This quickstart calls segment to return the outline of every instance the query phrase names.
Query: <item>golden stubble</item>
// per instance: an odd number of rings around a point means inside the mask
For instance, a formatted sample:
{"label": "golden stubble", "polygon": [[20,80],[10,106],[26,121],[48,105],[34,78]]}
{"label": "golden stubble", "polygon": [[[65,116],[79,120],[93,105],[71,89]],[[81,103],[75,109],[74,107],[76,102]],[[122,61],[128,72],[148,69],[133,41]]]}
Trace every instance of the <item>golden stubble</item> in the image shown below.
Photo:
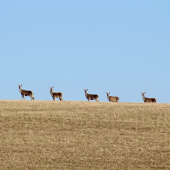
{"label": "golden stubble", "polygon": [[8,101],[0,100],[0,169],[87,169],[170,169],[170,104],[140,103],[122,103],[75,101],[21,101],[17,100],[13,101]]}

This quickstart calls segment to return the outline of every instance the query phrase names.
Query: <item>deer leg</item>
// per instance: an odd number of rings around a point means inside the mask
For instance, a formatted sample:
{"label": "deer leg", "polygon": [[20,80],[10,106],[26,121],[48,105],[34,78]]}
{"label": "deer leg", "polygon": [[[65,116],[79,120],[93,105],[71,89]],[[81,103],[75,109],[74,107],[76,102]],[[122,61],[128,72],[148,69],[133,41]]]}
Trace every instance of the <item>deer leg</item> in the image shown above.
{"label": "deer leg", "polygon": [[22,98],[23,100],[23,97],[25,101],[25,95],[23,93]]}

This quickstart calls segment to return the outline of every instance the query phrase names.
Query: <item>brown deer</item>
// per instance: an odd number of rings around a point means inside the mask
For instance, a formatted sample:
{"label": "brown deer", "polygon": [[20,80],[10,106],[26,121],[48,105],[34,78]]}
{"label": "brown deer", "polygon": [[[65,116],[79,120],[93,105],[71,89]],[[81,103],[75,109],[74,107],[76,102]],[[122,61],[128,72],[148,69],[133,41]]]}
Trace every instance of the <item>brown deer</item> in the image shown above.
{"label": "brown deer", "polygon": [[156,103],[157,102],[156,98],[145,98],[145,95],[144,95],[146,92],[143,93],[141,92],[143,100],[145,101],[143,102],[149,102]]}
{"label": "brown deer", "polygon": [[88,88],[86,91],[84,88],[86,99],[87,97],[88,101],[93,100],[97,100],[95,101],[100,102],[98,100],[99,96],[96,94],[87,94]]}
{"label": "brown deer", "polygon": [[108,100],[111,102],[118,102],[119,101],[119,97],[109,96],[110,92],[108,93],[106,92]]}
{"label": "brown deer", "polygon": [[32,91],[22,90],[21,88],[22,84],[20,85],[18,85],[19,89],[19,90],[22,96],[22,101],[24,97],[24,101],[25,100],[25,96],[30,96],[32,101],[33,99],[34,101],[33,92]]}
{"label": "brown deer", "polygon": [[61,102],[62,101],[63,101],[62,95],[64,95],[60,92],[53,92],[53,88],[55,87],[50,87],[50,90],[49,90],[52,97],[55,102],[55,98],[59,98]]}

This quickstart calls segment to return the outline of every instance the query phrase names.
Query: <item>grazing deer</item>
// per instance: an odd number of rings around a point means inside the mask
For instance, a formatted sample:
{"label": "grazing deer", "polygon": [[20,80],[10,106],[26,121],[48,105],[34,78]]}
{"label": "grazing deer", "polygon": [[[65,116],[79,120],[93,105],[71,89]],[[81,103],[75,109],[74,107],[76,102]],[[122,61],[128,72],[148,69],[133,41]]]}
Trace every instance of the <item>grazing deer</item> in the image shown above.
{"label": "grazing deer", "polygon": [[25,101],[25,96],[30,96],[32,101],[33,99],[34,101],[33,92],[32,91],[22,90],[21,88],[22,84],[20,85],[18,85],[20,93],[21,93],[22,97],[23,100],[23,97]]}
{"label": "grazing deer", "polygon": [[99,96],[96,94],[87,94],[88,88],[86,91],[84,88],[86,99],[87,97],[88,101],[93,100],[97,100],[95,101],[100,102],[98,100]]}
{"label": "grazing deer", "polygon": [[49,90],[52,97],[55,102],[55,98],[59,98],[61,102],[62,101],[63,101],[62,95],[64,95],[60,92],[53,92],[53,88],[55,87],[50,87],[50,90]]}
{"label": "grazing deer", "polygon": [[111,102],[118,102],[119,101],[119,97],[117,97],[109,96],[110,92],[108,93],[106,92],[108,100]]}
{"label": "grazing deer", "polygon": [[143,93],[141,92],[143,100],[145,101],[143,102],[149,102],[156,103],[157,102],[156,98],[145,98],[145,95],[144,95],[146,92]]}

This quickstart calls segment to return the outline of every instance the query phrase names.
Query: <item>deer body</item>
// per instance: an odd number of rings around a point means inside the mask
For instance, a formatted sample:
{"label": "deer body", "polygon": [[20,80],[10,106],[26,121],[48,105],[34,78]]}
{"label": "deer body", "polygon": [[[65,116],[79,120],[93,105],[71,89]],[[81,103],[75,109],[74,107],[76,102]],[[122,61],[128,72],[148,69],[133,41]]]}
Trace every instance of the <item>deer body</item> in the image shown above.
{"label": "deer body", "polygon": [[22,90],[21,87],[23,85],[17,85],[19,86],[19,90],[22,96],[22,100],[24,98],[25,101],[25,96],[30,96],[32,101],[33,99],[34,101],[33,92],[32,91]]}
{"label": "deer body", "polygon": [[119,101],[119,97],[109,96],[110,92],[108,93],[106,92],[108,100],[111,102],[118,102]]}
{"label": "deer body", "polygon": [[88,88],[86,91],[84,88],[86,99],[87,97],[88,101],[93,100],[97,100],[95,101],[100,102],[98,100],[99,96],[96,94],[87,94]]}
{"label": "deer body", "polygon": [[156,98],[145,98],[145,95],[144,95],[146,92],[143,93],[141,92],[143,100],[145,101],[143,102],[149,102],[156,103],[157,102]]}
{"label": "deer body", "polygon": [[63,101],[62,95],[64,95],[60,92],[53,92],[53,88],[55,87],[50,87],[50,93],[54,101],[55,101],[55,98],[59,98],[61,102],[62,101]]}

